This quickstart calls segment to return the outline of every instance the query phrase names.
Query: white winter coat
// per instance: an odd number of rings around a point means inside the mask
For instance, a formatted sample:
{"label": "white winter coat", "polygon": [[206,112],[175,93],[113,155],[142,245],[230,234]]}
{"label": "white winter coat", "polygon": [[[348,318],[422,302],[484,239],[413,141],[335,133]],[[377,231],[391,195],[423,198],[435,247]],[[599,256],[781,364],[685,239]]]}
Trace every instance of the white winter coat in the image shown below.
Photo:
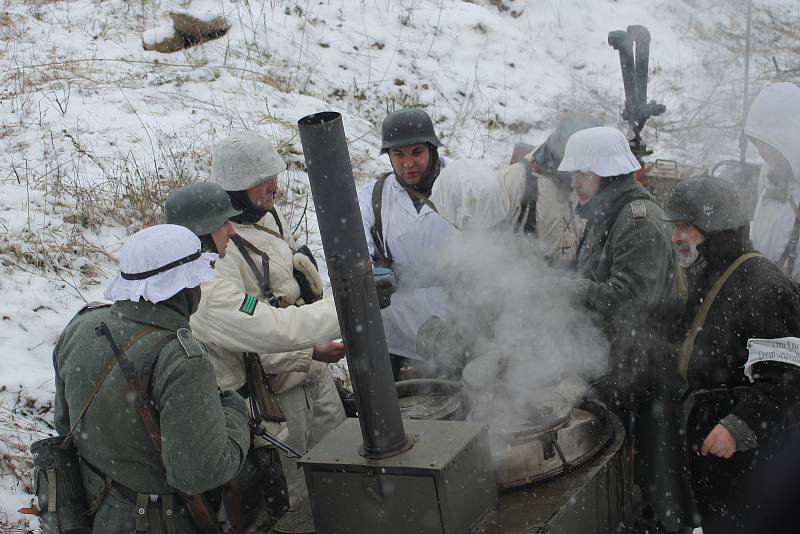
{"label": "white winter coat", "polygon": [[[766,88],[756,97],[749,112],[744,131],[747,136],[757,139],[775,148],[789,161],[795,180],[790,185],[789,192],[798,204],[800,204],[800,88],[790,83],[777,83]],[[761,252],[771,260],[777,263],[789,242],[796,216],[787,198],[783,198],[776,188],[767,178],[767,169],[763,170],[759,185],[759,197],[755,210],[751,227],[751,238],[755,248]],[[796,281],[800,281],[800,256],[794,266],[793,272],[788,274]]]}
{"label": "white winter coat", "polygon": [[[326,365],[312,360],[313,346],[318,343],[324,343],[340,337],[338,321],[334,303],[331,299],[323,299],[312,304],[295,306],[300,299],[300,289],[293,275],[292,257],[295,246],[291,237],[280,238],[253,225],[234,224],[237,233],[259,249],[267,253],[270,259],[270,283],[282,308],[272,307],[261,294],[257,279],[232,241],[228,244],[226,256],[216,262],[214,279],[201,285],[202,294],[198,311],[190,317],[193,333],[209,348],[209,356],[215,368],[220,387],[224,389],[237,389],[245,384],[246,377],[242,353],[250,352],[259,354],[264,370],[271,375],[270,385],[279,394],[318,375],[329,372]],[[240,310],[247,295],[255,296],[259,301],[251,315]],[[268,213],[258,224],[278,233],[278,229],[272,215]],[[251,251],[251,256],[260,269],[261,257]],[[288,227],[282,219],[283,228]]]}
{"label": "white winter coat", "polygon": [[481,160],[464,159],[455,161],[447,165],[433,184],[430,199],[440,215],[460,230],[488,230],[507,220],[509,216],[510,204],[508,195],[499,180],[496,170]]}
{"label": "white winter coat", "polygon": [[[393,173],[386,177],[382,195],[382,227],[384,241],[391,253],[394,261],[392,268],[398,280],[398,291],[391,296],[391,305],[381,311],[386,338],[390,353],[414,359],[421,359],[416,350],[416,336],[420,326],[433,315],[446,319],[447,291],[445,287],[446,277],[440,270],[437,256],[447,243],[458,237],[458,231],[428,205],[424,205],[418,213],[409,196]],[[376,258],[376,249],[370,233],[374,220],[372,201],[373,182],[362,188],[357,195],[370,255]]]}

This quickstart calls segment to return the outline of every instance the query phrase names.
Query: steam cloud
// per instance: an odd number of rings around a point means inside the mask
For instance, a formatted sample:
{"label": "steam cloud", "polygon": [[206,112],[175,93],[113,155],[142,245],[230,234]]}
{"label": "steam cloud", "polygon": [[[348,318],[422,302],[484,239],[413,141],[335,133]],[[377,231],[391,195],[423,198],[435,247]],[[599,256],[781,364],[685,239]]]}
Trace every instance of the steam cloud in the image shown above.
{"label": "steam cloud", "polygon": [[[470,362],[465,369],[463,379],[473,394],[473,406],[480,403],[482,418],[496,422],[528,421],[531,416],[531,406],[543,396],[553,398],[561,394],[571,403],[579,401],[589,381],[605,371],[608,358],[609,345],[589,312],[572,302],[571,281],[564,272],[548,266],[536,252],[537,244],[506,232],[467,232],[443,251],[441,267],[450,279],[449,321],[459,330],[470,348]],[[492,393],[498,383],[505,385],[500,396]]]}

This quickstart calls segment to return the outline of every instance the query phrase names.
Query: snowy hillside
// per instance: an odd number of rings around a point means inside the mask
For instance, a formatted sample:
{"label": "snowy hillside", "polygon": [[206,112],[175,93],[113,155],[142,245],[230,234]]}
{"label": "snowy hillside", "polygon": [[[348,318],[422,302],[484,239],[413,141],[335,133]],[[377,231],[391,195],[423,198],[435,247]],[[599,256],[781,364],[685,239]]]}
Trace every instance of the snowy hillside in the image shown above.
{"label": "snowy hillside", "polygon": [[[101,299],[103,283],[115,269],[115,253],[124,237],[141,227],[158,221],[164,194],[181,184],[207,177],[211,144],[234,131],[254,129],[276,140],[290,165],[285,181],[287,209],[297,232],[321,253],[312,213],[302,219],[308,191],[296,121],[306,114],[331,109],[342,112],[356,177],[367,181],[389,167],[378,155],[380,122],[388,111],[411,105],[424,107],[433,118],[450,158],[482,158],[499,167],[507,161],[515,142],[541,143],[563,110],[582,108],[625,130],[619,118],[624,99],[618,56],[607,43],[607,32],[639,23],[652,33],[650,97],[666,104],[668,113],[649,122],[644,138],[658,157],[672,157],[687,165],[703,166],[738,153],[737,132],[742,106],[745,1],[679,0],[141,0],[6,1],[0,11],[0,153],[0,317],[0,532],[23,532],[35,525],[15,510],[30,504],[27,445],[48,434],[53,387],[50,351],[60,331],[84,301]],[[765,80],[796,77],[797,2],[773,0],[756,4],[752,95]],[[170,10],[225,17],[231,28],[217,39],[168,54],[143,50],[142,41],[170,26]]]}

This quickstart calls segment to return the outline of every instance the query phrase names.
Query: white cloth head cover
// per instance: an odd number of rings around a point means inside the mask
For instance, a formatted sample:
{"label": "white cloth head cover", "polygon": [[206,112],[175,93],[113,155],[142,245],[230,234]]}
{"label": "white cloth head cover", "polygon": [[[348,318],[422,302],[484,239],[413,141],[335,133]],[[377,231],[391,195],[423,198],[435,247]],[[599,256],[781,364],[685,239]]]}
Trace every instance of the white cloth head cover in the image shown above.
{"label": "white cloth head cover", "polygon": [[627,174],[640,169],[640,165],[636,158],[630,150],[629,143],[624,134],[615,128],[607,127],[595,127],[578,131],[571,136],[567,142],[564,157],[557,171],[572,172],[590,172],[601,177],[609,177]]}
{"label": "white cloth head cover", "polygon": [[287,169],[287,165],[269,140],[258,134],[251,132],[243,132],[224,139],[217,144],[213,151],[210,179],[221,186],[227,191],[242,191],[263,183]]}
{"label": "white cloth head cover", "polygon": [[756,96],[749,110],[744,129],[745,135],[764,142],[778,150],[789,162],[795,178],[800,178],[800,89],[797,85],[787,82],[780,82],[766,87]]}
{"label": "white cloth head cover", "polygon": [[510,200],[498,177],[498,172],[482,161],[465,159],[452,161],[443,169],[433,185],[430,200],[436,206],[438,213],[454,226],[462,230],[483,230],[491,228],[505,220],[510,212]]}
{"label": "white cloth head cover", "polygon": [[120,271],[111,281],[105,291],[105,299],[115,302],[122,300],[138,301],[142,299],[154,303],[168,299],[183,289],[195,287],[213,278],[214,273],[211,263],[219,258],[216,253],[202,253],[198,258],[165,271],[140,280],[129,280],[122,277],[122,273],[133,275],[155,270],[197,253],[201,250],[200,240],[189,229],[182,226],[167,224],[162,224],[145,228],[131,235],[124,243],[119,251],[119,263]]}

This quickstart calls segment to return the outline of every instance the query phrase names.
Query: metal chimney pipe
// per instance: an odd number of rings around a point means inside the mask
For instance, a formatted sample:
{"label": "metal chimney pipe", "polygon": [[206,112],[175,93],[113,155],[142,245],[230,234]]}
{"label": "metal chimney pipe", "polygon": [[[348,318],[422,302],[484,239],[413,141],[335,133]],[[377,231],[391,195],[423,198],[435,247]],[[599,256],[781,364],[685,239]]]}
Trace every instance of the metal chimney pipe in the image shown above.
{"label": "metal chimney pipe", "polygon": [[368,252],[341,114],[334,112],[322,112],[301,118],[298,122],[300,136],[342,335],[346,349],[348,364],[358,408],[363,444],[360,453],[368,458],[384,458],[401,452],[409,446],[402,421],[376,292],[371,269],[371,259]]}

